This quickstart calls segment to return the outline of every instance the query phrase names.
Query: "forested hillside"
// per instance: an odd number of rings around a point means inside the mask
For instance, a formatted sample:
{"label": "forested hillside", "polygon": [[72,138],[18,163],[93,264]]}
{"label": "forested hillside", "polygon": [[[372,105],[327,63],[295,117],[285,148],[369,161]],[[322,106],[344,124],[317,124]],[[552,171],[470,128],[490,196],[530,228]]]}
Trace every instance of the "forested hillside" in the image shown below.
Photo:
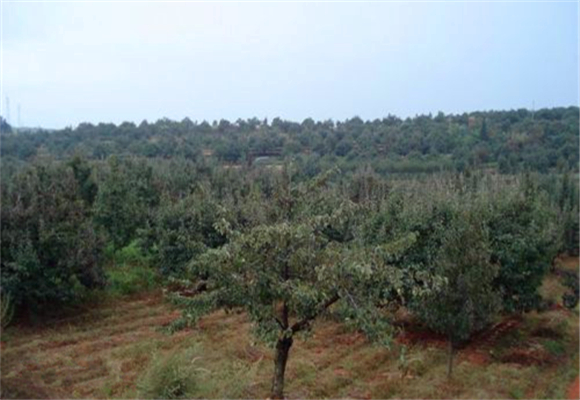
{"label": "forested hillside", "polygon": [[1,154],[4,159],[15,158],[23,160],[46,153],[60,159],[80,154],[89,159],[104,159],[111,155],[129,155],[147,157],[175,158],[180,157],[194,161],[208,156],[229,164],[246,163],[261,155],[274,155],[294,158],[312,170],[338,163],[344,169],[353,169],[362,162],[370,164],[376,172],[421,172],[447,170],[463,170],[471,166],[479,167],[488,165],[506,173],[528,170],[544,172],[557,168],[578,169],[578,107],[552,109],[475,112],[458,115],[426,115],[403,119],[393,116],[366,122],[357,117],[343,121],[317,121],[307,119],[300,123],[275,118],[271,121],[254,119],[234,121],[194,122],[187,118],[179,122],[163,119],[153,123],[144,121],[137,125],[126,122],[119,125],[101,123],[97,125],[85,123],[73,129],[29,133],[16,131],[7,127],[3,129]]}

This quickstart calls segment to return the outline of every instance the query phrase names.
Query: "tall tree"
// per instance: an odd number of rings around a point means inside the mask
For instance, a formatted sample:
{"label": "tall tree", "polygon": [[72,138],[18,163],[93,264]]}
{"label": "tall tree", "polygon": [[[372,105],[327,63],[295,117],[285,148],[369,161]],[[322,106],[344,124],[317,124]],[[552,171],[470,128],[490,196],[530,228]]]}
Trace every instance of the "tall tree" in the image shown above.
{"label": "tall tree", "polygon": [[480,139],[484,141],[488,141],[489,140],[489,136],[486,118],[484,117],[482,121],[481,127],[480,130]]}

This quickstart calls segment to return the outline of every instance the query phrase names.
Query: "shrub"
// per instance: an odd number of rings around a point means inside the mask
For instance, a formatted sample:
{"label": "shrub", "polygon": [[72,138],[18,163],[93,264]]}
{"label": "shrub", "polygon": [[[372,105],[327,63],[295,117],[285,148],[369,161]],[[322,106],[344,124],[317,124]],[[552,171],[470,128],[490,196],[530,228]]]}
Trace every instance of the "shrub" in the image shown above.
{"label": "shrub", "polygon": [[135,265],[124,265],[108,269],[107,272],[108,283],[107,289],[110,293],[124,295],[132,294],[153,289],[158,285],[158,277],[155,271],[151,268],[147,266]]}
{"label": "shrub", "polygon": [[146,374],[138,384],[139,394],[139,398],[152,399],[175,399],[194,398],[201,376],[206,371],[198,366],[200,359],[195,357],[196,352],[196,348],[191,348],[184,351],[182,350],[176,351],[162,358],[155,358]]}
{"label": "shrub", "polygon": [[112,252],[111,257],[113,261],[116,265],[123,265],[127,264],[140,265],[147,265],[150,263],[151,257],[143,251],[141,244],[139,240],[134,240],[128,245],[116,251]]}
{"label": "shrub", "polygon": [[111,246],[107,248],[112,265],[107,268],[107,288],[109,292],[115,295],[126,295],[140,292],[150,290],[157,286],[159,279],[157,272],[150,266],[151,256],[143,252],[139,241],[135,240],[128,245],[116,251],[113,250]]}

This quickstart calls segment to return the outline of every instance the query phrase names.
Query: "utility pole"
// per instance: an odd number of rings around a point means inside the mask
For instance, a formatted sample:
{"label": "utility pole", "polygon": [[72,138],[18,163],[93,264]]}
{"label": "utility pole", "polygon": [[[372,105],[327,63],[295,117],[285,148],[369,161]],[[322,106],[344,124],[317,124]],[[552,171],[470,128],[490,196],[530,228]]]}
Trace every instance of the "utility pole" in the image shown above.
{"label": "utility pole", "polygon": [[18,128],[21,128],[21,107],[20,103],[18,103],[17,110],[17,124]]}
{"label": "utility pole", "polygon": [[9,98],[10,97],[6,96],[6,120],[9,125],[10,123],[10,107]]}

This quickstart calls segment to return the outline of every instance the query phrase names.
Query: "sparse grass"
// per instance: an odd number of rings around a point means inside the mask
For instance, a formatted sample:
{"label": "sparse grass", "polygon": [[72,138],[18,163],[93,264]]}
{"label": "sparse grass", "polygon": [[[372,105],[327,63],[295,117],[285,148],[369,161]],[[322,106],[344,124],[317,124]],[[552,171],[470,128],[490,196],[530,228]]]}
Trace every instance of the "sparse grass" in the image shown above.
{"label": "sparse grass", "polygon": [[544,280],[543,284],[540,288],[540,293],[543,299],[548,303],[553,304],[557,304],[562,302],[562,296],[567,292],[567,288],[562,285],[561,280],[557,275],[553,274],[549,274]]}
{"label": "sparse grass", "polygon": [[565,271],[576,272],[580,272],[579,270],[580,258],[578,257],[563,257],[565,258],[561,258],[556,261],[556,268],[558,268]]}
{"label": "sparse grass", "polygon": [[565,344],[560,341],[548,339],[542,342],[543,347],[553,356],[558,357],[564,354],[566,350],[565,345]]}
{"label": "sparse grass", "polygon": [[204,380],[204,376],[208,371],[198,366],[200,357],[196,355],[200,352],[195,347],[182,351],[174,351],[165,356],[156,355],[150,367],[141,380],[137,385],[140,397],[150,399],[176,399],[196,397],[199,383]]}
{"label": "sparse grass", "polygon": [[[2,397],[129,398],[184,396],[202,398],[268,398],[273,366],[273,350],[254,341],[246,314],[217,312],[202,319],[196,328],[171,335],[159,331],[158,327],[179,314],[163,302],[159,292],[148,297],[111,299],[76,317],[54,322],[40,329],[10,326],[6,333],[12,339],[2,348]],[[446,349],[435,344],[416,343],[407,346],[407,373],[401,369],[399,347],[395,344],[391,350],[369,344],[363,336],[330,319],[318,321],[308,340],[296,340],[291,350],[286,377],[286,396],[290,398],[566,398],[568,388],[578,374],[578,314],[565,309],[554,309],[541,313],[529,313],[522,318],[518,326],[502,335],[487,349],[480,349],[477,343],[459,351],[456,357],[453,379],[446,378]],[[484,363],[468,356],[476,350],[488,355]],[[514,352],[530,356],[516,358]]]}

